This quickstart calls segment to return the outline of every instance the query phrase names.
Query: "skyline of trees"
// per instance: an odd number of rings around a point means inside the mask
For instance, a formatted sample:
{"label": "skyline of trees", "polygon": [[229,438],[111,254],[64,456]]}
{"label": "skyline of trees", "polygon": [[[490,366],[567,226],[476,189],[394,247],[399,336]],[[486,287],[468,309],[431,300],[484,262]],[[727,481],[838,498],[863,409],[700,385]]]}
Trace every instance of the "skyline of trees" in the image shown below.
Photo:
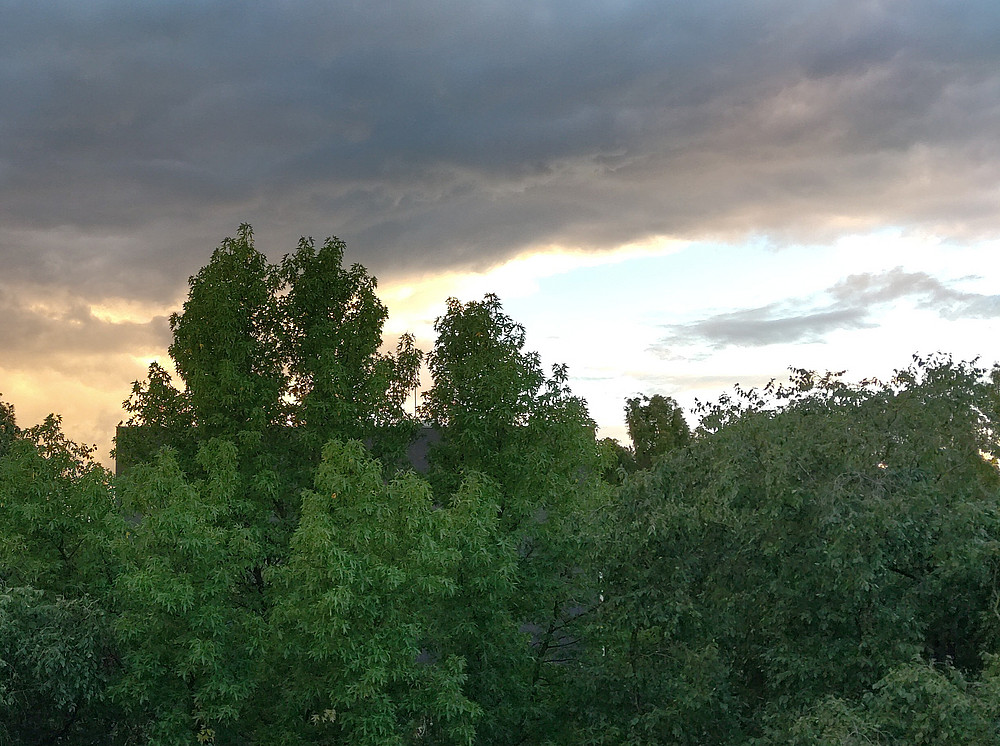
{"label": "skyline of trees", "polygon": [[733,392],[701,408],[694,428],[669,396],[635,396],[624,403],[632,447],[597,437],[585,402],[570,390],[564,365],[546,372],[496,295],[465,303],[449,298],[426,361],[433,377],[418,416],[438,431],[425,475],[409,469],[403,453],[419,422],[401,406],[423,357],[408,338],[391,355],[380,351],[385,310],[364,267],[343,268],[343,243],[306,241],[275,265],[256,250],[250,226],[242,226],[192,279],[189,299],[171,320],[180,389],[158,364],[131,389],[129,469],[116,478],[62,433],[58,416],[21,429],[11,406],[0,401],[0,743],[117,744],[707,744],[973,744],[1000,743],[1000,473],[997,469],[1000,373],[943,356],[917,357],[889,381],[846,382],[838,374],[793,370],[789,382]]}

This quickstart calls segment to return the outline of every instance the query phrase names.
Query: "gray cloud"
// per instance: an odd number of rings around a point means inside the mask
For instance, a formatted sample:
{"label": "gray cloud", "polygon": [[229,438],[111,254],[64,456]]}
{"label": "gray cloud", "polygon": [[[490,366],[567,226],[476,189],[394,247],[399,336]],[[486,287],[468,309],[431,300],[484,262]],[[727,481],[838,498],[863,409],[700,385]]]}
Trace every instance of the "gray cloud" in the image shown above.
{"label": "gray cloud", "polygon": [[1000,46],[1000,7],[995,3],[884,2],[756,3],[568,2],[333,4],[325,3],[3,3],[0,55],[0,254],[8,281],[88,284],[95,293],[173,298],[221,239],[245,219],[254,223],[261,248],[276,254],[293,249],[299,234],[340,234],[354,255],[381,276],[458,267],[485,267],[532,246],[557,242],[588,249],[657,234],[702,238],[766,235],[775,240],[820,240],[841,231],[893,224],[924,229],[960,240],[997,233],[994,194],[1000,178]]}
{"label": "gray cloud", "polygon": [[0,285],[0,315],[4,320],[0,327],[0,368],[11,370],[33,370],[48,368],[65,372],[79,372],[83,357],[92,356],[105,360],[116,355],[159,353],[170,343],[170,333],[166,317],[157,316],[144,323],[125,321],[116,322],[96,317],[90,306],[66,294],[53,298],[39,297],[31,298]]}
{"label": "gray cloud", "polygon": [[792,341],[809,342],[817,340],[830,331],[845,328],[860,328],[866,326],[867,310],[859,308],[839,308],[794,314],[792,309],[773,305],[750,310],[721,314],[685,326],[675,340],[708,340],[715,348],[732,345],[747,346],[759,346]]}
{"label": "gray cloud", "polygon": [[782,343],[817,342],[833,331],[874,327],[872,319],[879,306],[905,300],[912,302],[916,307],[933,311],[947,319],[970,318],[1000,318],[1000,295],[985,295],[958,290],[923,272],[909,272],[896,268],[887,272],[854,274],[838,282],[818,297],[793,299],[756,308],[718,314],[693,322],[668,327],[668,334],[652,348],[663,357],[677,356],[677,349],[692,345],[706,345],[717,349],[730,346],[753,347]]}
{"label": "gray cloud", "polygon": [[960,291],[925,273],[903,271],[900,267],[881,274],[866,273],[848,276],[828,291],[838,304],[867,310],[874,304],[891,302],[895,300],[908,297],[913,299],[919,308],[931,310],[948,319],[969,318],[989,318],[1000,317],[1000,295],[985,295]]}

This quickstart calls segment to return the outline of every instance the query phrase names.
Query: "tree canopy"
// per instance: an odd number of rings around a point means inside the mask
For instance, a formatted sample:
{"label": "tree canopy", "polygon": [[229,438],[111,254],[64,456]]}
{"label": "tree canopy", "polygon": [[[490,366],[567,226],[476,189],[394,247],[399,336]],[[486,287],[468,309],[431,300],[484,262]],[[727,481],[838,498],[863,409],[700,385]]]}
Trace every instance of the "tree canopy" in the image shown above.
{"label": "tree canopy", "polygon": [[359,264],[343,267],[345,244],[333,236],[318,248],[310,237],[301,239],[296,250],[273,265],[256,247],[251,226],[243,224],[235,237],[225,239],[205,266],[189,280],[190,290],[182,310],[169,318],[174,340],[168,350],[185,388],[177,391],[165,370],[154,362],[146,382],[137,382],[125,404],[131,428],[152,428],[184,453],[183,439],[195,426],[200,440],[218,436],[245,441],[271,434],[270,440],[296,441],[314,460],[329,437],[369,438],[378,430],[398,448],[402,443],[384,434],[402,426],[404,442],[414,425],[403,408],[406,397],[416,384],[422,357],[409,334],[401,338],[394,354],[382,352],[382,330],[388,312],[375,293],[377,281]]}
{"label": "tree canopy", "polygon": [[158,364],[133,388],[126,405],[132,417],[116,445],[131,466],[115,477],[93,461],[91,449],[67,440],[55,415],[32,427],[19,427],[12,407],[0,400],[0,743],[135,746],[177,744],[540,744],[685,744],[707,746],[1000,743],[1000,371],[939,355],[916,359],[885,382],[793,369],[787,381],[725,395],[687,417],[669,396],[640,396],[624,403],[633,449],[597,437],[585,401],[572,393],[564,365],[546,370],[496,296],[446,302],[427,361],[432,378],[419,415],[436,433],[427,474],[417,474],[398,457],[418,423],[402,409],[424,359],[410,336],[385,353],[375,279],[357,265],[345,269],[343,242],[302,240],[294,252],[273,265],[255,247],[246,225],[191,280],[189,299],[171,322],[178,387]]}
{"label": "tree canopy", "polygon": [[[875,743],[993,743],[998,734],[989,718],[999,702],[981,698],[995,687],[992,661],[1000,619],[995,613],[998,523],[995,389],[982,369],[932,357],[899,372],[892,381],[848,384],[836,376],[794,370],[790,384],[739,392],[702,411],[701,423],[688,445],[670,452],[650,471],[631,477],[607,517],[604,618],[600,626],[602,658],[594,663],[594,710],[608,729],[607,743],[832,743],[852,732]],[[906,716],[891,712],[901,702],[909,703]],[[910,720],[934,717],[918,729]],[[953,704],[936,702],[938,691]]]}
{"label": "tree canopy", "polygon": [[650,468],[655,460],[670,451],[685,444],[690,438],[690,431],[682,410],[673,398],[657,394],[651,397],[646,396],[630,398],[626,401],[625,420],[629,435],[632,440],[637,467],[644,469]]}

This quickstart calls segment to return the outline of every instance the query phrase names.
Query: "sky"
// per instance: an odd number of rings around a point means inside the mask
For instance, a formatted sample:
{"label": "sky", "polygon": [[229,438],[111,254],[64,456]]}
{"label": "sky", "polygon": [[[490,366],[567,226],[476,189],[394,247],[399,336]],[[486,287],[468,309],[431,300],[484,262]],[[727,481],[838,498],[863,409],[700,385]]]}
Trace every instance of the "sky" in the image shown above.
{"label": "sky", "polygon": [[412,330],[425,350],[433,345],[433,323],[450,295],[468,301],[496,292],[546,365],[567,363],[573,390],[586,398],[602,435],[624,438],[623,401],[639,394],[672,396],[688,409],[737,384],[760,386],[793,366],[885,377],[918,354],[940,351],[993,364],[1000,356],[1000,2],[907,0],[491,1],[348,2],[104,1],[0,2],[0,375],[0,398],[14,405],[22,427],[58,412],[70,437],[97,445],[104,461],[132,381],[143,377],[151,359],[167,363],[168,315],[181,307],[190,277],[243,221],[253,224],[258,248],[276,262],[305,236],[345,239],[349,256],[375,274],[390,314],[385,339]]}

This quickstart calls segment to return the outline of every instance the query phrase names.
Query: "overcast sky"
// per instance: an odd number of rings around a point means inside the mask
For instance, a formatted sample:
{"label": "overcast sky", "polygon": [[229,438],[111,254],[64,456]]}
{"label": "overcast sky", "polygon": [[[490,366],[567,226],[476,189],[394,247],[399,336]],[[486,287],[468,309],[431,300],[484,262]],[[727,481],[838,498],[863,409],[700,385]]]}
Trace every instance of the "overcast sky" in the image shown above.
{"label": "overcast sky", "polygon": [[165,317],[183,301],[187,280],[242,221],[254,224],[258,247],[276,261],[304,236],[338,235],[376,276],[391,314],[389,334],[415,329],[426,349],[432,343],[431,324],[450,294],[467,300],[496,291],[547,363],[567,362],[575,389],[587,398],[604,434],[621,436],[623,397],[640,393],[669,393],[687,405],[735,383],[762,383],[790,366],[847,369],[859,376],[885,374],[917,352],[945,351],[995,361],[1000,299],[1000,2],[903,0],[615,2],[193,2],[0,2],[0,392],[28,426],[50,411],[62,413],[71,436],[106,447],[130,384],[170,341]]}

